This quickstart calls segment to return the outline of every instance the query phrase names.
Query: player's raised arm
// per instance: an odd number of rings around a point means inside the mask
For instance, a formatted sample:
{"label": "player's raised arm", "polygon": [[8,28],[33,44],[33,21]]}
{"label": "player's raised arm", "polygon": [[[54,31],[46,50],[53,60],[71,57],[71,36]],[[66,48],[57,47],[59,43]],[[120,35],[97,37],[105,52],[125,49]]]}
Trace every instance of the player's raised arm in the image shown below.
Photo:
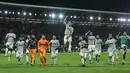
{"label": "player's raised arm", "polygon": [[63,21],[64,24],[67,25],[66,20],[68,17],[67,15]]}
{"label": "player's raised arm", "polygon": [[104,43],[101,38],[101,45],[105,44]]}
{"label": "player's raised arm", "polygon": [[130,36],[128,34],[127,36],[130,41]]}
{"label": "player's raised arm", "polygon": [[119,32],[116,36],[117,39],[120,39],[120,36],[121,32]]}
{"label": "player's raised arm", "polygon": [[58,39],[58,47],[60,47],[60,43]]}
{"label": "player's raised arm", "polygon": [[87,31],[89,32],[85,33],[85,37],[86,36],[92,31]]}

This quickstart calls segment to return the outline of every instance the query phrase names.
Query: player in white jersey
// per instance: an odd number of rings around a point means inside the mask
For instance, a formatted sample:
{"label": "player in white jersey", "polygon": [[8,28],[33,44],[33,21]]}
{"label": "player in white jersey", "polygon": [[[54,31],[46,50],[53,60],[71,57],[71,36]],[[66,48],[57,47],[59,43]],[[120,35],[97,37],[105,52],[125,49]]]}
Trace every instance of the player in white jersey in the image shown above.
{"label": "player in white jersey", "polygon": [[79,38],[79,44],[78,42],[80,51],[81,61],[84,68],[85,66],[85,64],[88,52],[87,46],[87,42],[85,40],[84,41],[82,37]]}
{"label": "player in white jersey", "polygon": [[19,64],[21,64],[21,62],[23,55],[23,51],[25,47],[25,40],[24,42],[22,37],[20,37],[18,41],[16,43],[17,50],[16,55],[17,59]]}
{"label": "player in white jersey", "polygon": [[102,38],[101,40],[99,35],[96,36],[95,47],[96,58],[96,62],[99,63],[99,61],[101,53],[102,43],[103,45]]}
{"label": "player in white jersey", "polygon": [[109,36],[106,42],[104,43],[108,45],[108,51],[109,61],[112,65],[113,67],[114,65],[114,59],[116,48],[116,41],[112,36],[112,34],[109,34]]}
{"label": "player in white jersey", "polygon": [[11,54],[13,49],[16,36],[13,32],[13,30],[9,30],[11,31],[6,35],[5,40],[6,38],[6,46],[5,55],[6,57],[8,53],[8,62],[10,60]]}
{"label": "player in white jersey", "polygon": [[26,46],[26,64],[28,64],[29,60],[29,46],[26,45],[29,43],[29,42],[31,38],[30,35],[27,35],[27,39],[25,40]]}
{"label": "player in white jersey", "polygon": [[[66,25],[65,31],[64,35],[65,33],[64,40],[64,48],[68,48],[68,52],[71,52],[71,48],[72,48],[71,44],[72,40],[72,36],[74,29],[72,26],[72,22],[70,21],[67,22],[69,23],[66,22],[67,16],[64,20],[64,24]],[[66,47],[67,45],[67,43],[69,43],[68,47]]]}
{"label": "player in white jersey", "polygon": [[[95,61],[95,41],[96,39],[94,35],[93,37],[93,33],[89,31],[84,35],[87,36],[88,41],[88,45],[89,55],[89,59],[91,65],[92,61],[91,62],[92,59],[93,57],[93,61]],[[91,59],[91,55],[92,57]],[[88,34],[89,34],[89,35],[88,36]]]}
{"label": "player in white jersey", "polygon": [[54,66],[56,66],[56,58],[58,54],[58,49],[60,45],[59,40],[57,40],[55,35],[53,35],[51,42],[50,40],[51,50],[51,54],[52,58],[54,61],[53,67]]}

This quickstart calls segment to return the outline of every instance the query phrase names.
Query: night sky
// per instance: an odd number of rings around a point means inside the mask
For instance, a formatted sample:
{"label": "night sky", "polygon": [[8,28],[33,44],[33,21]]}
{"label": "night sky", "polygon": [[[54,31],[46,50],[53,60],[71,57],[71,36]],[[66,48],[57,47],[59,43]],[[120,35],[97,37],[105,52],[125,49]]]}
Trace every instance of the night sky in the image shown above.
{"label": "night sky", "polygon": [[79,8],[84,9],[99,10],[113,11],[122,12],[130,12],[130,0],[0,0],[0,1],[9,2],[21,3],[28,4],[45,5],[43,6],[55,6],[64,7]]}

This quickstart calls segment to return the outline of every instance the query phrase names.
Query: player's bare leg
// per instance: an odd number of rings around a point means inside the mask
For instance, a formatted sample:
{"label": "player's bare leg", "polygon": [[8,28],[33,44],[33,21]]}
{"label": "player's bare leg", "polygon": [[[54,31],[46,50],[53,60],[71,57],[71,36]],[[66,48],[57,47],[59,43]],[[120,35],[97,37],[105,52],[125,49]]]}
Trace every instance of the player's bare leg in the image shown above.
{"label": "player's bare leg", "polygon": [[65,52],[67,52],[67,46],[69,45],[65,44],[64,43],[63,50]]}
{"label": "player's bare leg", "polygon": [[126,57],[126,55],[127,49],[126,51],[127,47],[124,47],[123,51],[124,49],[123,53],[122,57],[123,55],[122,64],[124,64],[124,61]]}
{"label": "player's bare leg", "polygon": [[93,62],[97,61],[95,59],[95,50],[93,50],[92,53],[93,58]]}
{"label": "player's bare leg", "polygon": [[18,55],[20,56],[17,56],[18,64],[21,64],[22,56]]}
{"label": "player's bare leg", "polygon": [[6,46],[5,52],[5,56],[7,56],[8,52],[8,48]]}
{"label": "player's bare leg", "polygon": [[85,60],[83,56],[81,56],[81,61],[84,68],[85,66]]}
{"label": "player's bare leg", "polygon": [[20,57],[17,57],[18,63],[19,65],[20,63]]}
{"label": "player's bare leg", "polygon": [[114,54],[112,57],[112,66],[114,66]]}
{"label": "player's bare leg", "polygon": [[11,51],[8,51],[8,61],[12,60],[11,59]]}
{"label": "player's bare leg", "polygon": [[47,65],[46,58],[47,57],[43,57],[44,60],[43,63],[45,66]]}
{"label": "player's bare leg", "polygon": [[89,63],[91,64],[92,63],[91,59],[93,59],[91,57],[92,53],[90,51],[89,54]]}
{"label": "player's bare leg", "polygon": [[71,41],[69,41],[68,51],[70,54],[72,46],[71,45]]}
{"label": "player's bare leg", "polygon": [[114,65],[114,55],[109,55],[109,64],[110,62],[113,67]]}
{"label": "player's bare leg", "polygon": [[100,59],[100,55],[96,54],[96,62],[99,63]]}
{"label": "player's bare leg", "polygon": [[30,64],[29,63],[29,52],[26,48],[26,65]]}
{"label": "player's bare leg", "polygon": [[55,56],[53,57],[52,57],[54,62],[53,65],[54,66],[56,66],[56,56]]}
{"label": "player's bare leg", "polygon": [[115,52],[116,60],[117,63],[118,61],[118,56],[117,52]]}

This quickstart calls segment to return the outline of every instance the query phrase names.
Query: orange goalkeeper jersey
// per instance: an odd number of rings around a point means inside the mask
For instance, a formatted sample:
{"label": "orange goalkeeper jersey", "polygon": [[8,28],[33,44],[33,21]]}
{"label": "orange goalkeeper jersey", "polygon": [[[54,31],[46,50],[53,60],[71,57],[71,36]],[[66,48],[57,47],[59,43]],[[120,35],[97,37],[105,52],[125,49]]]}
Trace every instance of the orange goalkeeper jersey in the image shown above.
{"label": "orange goalkeeper jersey", "polygon": [[50,49],[50,45],[48,41],[45,39],[40,39],[38,42],[38,49],[45,49],[46,51],[47,48]]}

